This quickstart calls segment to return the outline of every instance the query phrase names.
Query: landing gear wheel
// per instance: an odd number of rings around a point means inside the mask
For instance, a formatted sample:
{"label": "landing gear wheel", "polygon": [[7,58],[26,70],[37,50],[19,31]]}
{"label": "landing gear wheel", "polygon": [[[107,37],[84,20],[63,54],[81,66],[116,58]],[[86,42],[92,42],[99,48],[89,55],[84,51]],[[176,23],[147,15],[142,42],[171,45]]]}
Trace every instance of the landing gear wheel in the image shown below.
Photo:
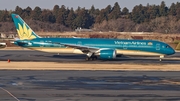
{"label": "landing gear wheel", "polygon": [[97,60],[97,56],[95,56],[94,55],[93,60]]}
{"label": "landing gear wheel", "polygon": [[93,57],[90,57],[89,59],[90,61],[94,60]]}
{"label": "landing gear wheel", "polygon": [[89,61],[97,60],[97,56],[92,56],[94,57],[86,57],[86,59],[84,60]]}
{"label": "landing gear wheel", "polygon": [[88,57],[87,56],[85,60],[88,61],[91,59]]}

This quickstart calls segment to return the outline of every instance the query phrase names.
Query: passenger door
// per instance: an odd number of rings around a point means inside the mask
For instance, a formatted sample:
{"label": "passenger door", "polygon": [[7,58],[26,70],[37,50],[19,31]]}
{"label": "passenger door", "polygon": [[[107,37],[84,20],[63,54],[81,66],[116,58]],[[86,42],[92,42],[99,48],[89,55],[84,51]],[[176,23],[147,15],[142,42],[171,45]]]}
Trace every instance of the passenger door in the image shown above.
{"label": "passenger door", "polygon": [[156,44],[156,50],[160,50],[160,44]]}

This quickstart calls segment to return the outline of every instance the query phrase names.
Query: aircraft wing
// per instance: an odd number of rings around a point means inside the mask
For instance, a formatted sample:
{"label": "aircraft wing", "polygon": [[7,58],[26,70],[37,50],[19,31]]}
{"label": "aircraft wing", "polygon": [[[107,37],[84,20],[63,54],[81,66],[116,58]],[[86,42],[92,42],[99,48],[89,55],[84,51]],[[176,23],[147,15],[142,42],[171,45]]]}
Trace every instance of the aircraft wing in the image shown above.
{"label": "aircraft wing", "polygon": [[100,49],[96,47],[92,47],[83,45],[72,44],[66,43],[57,43],[55,44],[60,44],[65,46],[68,47],[79,49],[83,52],[95,52],[99,50]]}

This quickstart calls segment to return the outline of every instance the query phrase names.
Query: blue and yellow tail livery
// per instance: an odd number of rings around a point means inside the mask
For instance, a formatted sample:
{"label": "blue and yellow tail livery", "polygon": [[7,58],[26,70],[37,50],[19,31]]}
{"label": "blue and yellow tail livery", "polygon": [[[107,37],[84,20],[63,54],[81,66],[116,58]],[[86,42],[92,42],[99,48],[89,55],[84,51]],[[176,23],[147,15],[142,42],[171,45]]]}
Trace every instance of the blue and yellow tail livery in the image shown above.
{"label": "blue and yellow tail livery", "polygon": [[20,40],[29,39],[27,40],[31,39],[38,38],[40,37],[36,34],[35,33],[25,22],[20,16],[16,14],[12,14],[11,16],[12,16],[16,29],[18,33],[18,35],[20,39]]}

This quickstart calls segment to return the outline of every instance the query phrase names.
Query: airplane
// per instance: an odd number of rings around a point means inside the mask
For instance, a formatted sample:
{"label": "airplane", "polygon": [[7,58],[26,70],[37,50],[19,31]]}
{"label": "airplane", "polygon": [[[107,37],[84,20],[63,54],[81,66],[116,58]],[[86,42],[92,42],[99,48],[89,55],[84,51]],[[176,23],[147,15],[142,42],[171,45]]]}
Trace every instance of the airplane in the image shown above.
{"label": "airplane", "polygon": [[4,43],[0,42],[0,48],[5,48],[7,46],[6,43],[2,42]]}
{"label": "airplane", "polygon": [[175,54],[175,50],[170,46],[166,43],[160,41],[152,40],[143,40],[123,39],[113,39],[93,38],[77,38],[79,37],[73,38],[44,38],[37,35],[26,23],[19,15],[15,14],[11,14],[13,20],[19,37],[19,39],[14,41],[14,44],[21,47],[44,52],[48,52],[61,54],[65,53],[70,54],[72,53],[77,54],[86,54],[87,57],[85,58],[86,60],[107,59],[107,60],[114,59],[119,55],[123,55],[142,56],[157,56],[161,59],[165,57],[163,56]]}

